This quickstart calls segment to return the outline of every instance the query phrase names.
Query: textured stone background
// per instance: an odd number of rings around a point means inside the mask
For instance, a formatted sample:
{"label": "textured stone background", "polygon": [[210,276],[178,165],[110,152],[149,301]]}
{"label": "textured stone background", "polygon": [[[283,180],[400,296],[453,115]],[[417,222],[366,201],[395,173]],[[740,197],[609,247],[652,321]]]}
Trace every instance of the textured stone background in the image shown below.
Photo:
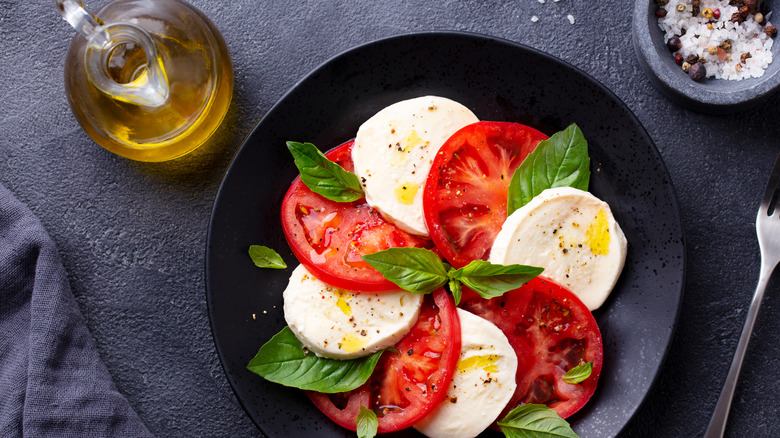
{"label": "textured stone background", "polygon": [[[643,122],[665,160],[678,193],[686,234],[686,284],[679,322],[665,366],[645,405],[624,432],[624,436],[649,437],[695,436],[703,433],[730,363],[758,275],[759,257],[754,225],[756,209],[778,149],[780,103],[776,99],[750,111],[728,116],[705,116],[676,107],[653,88],[640,69],[631,44],[631,2],[624,0],[546,0],[426,0],[397,2],[345,1],[191,1],[221,28],[234,60],[235,92],[229,116],[213,142],[185,158],[162,164],[142,164],[120,158],[96,146],[79,127],[70,111],[63,90],[63,62],[73,31],[58,17],[52,0],[0,0],[0,181],[37,214],[59,247],[74,293],[103,358],[121,390],[153,432],[162,437],[191,436],[248,437],[261,435],[237,402],[219,364],[209,327],[204,290],[204,259],[208,218],[222,176],[243,138],[276,100],[313,68],[346,49],[382,37],[416,31],[459,30],[489,34],[538,48],[577,66],[613,90]],[[780,348],[776,333],[780,332],[778,282],[771,282],[745,363],[727,431],[728,436],[779,436],[778,404]],[[95,9],[104,3],[94,0],[87,5]]]}

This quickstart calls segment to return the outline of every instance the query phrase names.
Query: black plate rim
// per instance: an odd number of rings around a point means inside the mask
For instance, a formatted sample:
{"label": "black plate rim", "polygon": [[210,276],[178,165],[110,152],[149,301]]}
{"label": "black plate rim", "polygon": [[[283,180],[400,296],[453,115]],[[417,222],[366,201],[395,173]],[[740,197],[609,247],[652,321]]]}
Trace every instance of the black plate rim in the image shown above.
{"label": "black plate rim", "polygon": [[209,274],[211,270],[211,245],[215,216],[220,204],[220,199],[225,188],[225,182],[244,151],[249,140],[262,125],[300,85],[329,67],[331,63],[374,45],[428,35],[441,36],[466,37],[510,46],[523,51],[527,51],[556,63],[563,65],[585,78],[620,105],[634,121],[640,135],[653,146],[650,150],[670,183],[671,196],[669,200],[673,206],[680,232],[680,244],[682,252],[680,263],[678,299],[675,304],[676,311],[671,328],[665,341],[665,347],[660,357],[659,364],[653,373],[651,381],[641,400],[630,413],[629,417],[618,432],[619,436],[635,418],[637,413],[646,403],[650,393],[654,390],[671,348],[672,341],[677,331],[685,287],[686,269],[686,259],[685,230],[676,189],[673,184],[666,165],[655,143],[635,113],[610,89],[586,72],[564,60],[524,44],[498,37],[474,32],[446,30],[448,31],[429,31],[402,33],[372,40],[349,48],[325,60],[290,87],[259,120],[245,137],[227,168],[217,191],[209,220],[206,241],[204,271],[206,301],[209,320],[209,326],[222,369],[234,395],[242,408],[261,433],[266,436],[264,429],[249,412],[245,403],[239,395],[235,382],[226,366],[226,358],[218,341],[214,321],[211,278]]}

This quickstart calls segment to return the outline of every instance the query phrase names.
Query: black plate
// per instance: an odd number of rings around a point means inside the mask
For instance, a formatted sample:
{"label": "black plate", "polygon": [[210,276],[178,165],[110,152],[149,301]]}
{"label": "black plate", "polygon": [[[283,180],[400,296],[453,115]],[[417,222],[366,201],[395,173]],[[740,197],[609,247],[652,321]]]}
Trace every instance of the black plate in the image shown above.
{"label": "black plate", "polygon": [[[677,318],[684,278],[684,247],[682,225],[675,192],[658,151],[638,120],[614,94],[584,73],[558,59],[521,45],[480,35],[457,33],[422,33],[389,38],[357,47],[328,61],[299,83],[270,110],[247,138],[227,172],[216,200],[209,228],[206,270],[207,300],[214,339],[224,370],[240,402],[260,429],[270,437],[312,437],[351,436],[324,418],[300,391],[272,384],[245,370],[258,347],[283,327],[282,296],[290,271],[297,264],[282,235],[279,214],[282,197],[297,171],[285,146],[286,140],[309,141],[326,150],[354,137],[360,124],[379,110],[396,101],[429,94],[451,98],[466,105],[482,120],[517,121],[537,127],[549,135],[575,121],[589,140],[592,170],[590,191],[609,203],[630,244],[626,265],[615,291],[596,315],[604,340],[604,365],[597,392],[585,408],[569,419],[575,430],[584,437],[605,437],[617,435],[643,402],[663,362]],[[263,244],[279,250],[291,269],[278,271],[255,268],[246,253],[250,244]],[[397,436],[418,436],[413,430]]]}

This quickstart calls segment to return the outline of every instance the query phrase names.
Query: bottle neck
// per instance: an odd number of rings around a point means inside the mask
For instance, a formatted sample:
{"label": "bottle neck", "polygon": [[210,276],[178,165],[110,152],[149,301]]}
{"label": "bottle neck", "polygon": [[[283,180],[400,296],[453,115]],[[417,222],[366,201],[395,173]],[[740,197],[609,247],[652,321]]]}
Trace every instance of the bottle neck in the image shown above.
{"label": "bottle neck", "polygon": [[169,98],[169,87],[163,63],[153,39],[144,29],[124,22],[103,27],[109,38],[102,47],[96,47],[91,41],[87,48],[84,61],[88,78],[96,88],[115,99],[143,106],[154,107],[163,105]]}
{"label": "bottle neck", "polygon": [[56,0],[57,7],[63,18],[87,40],[88,44],[84,60],[85,68],[90,82],[100,91],[116,99],[143,106],[154,107],[163,105],[169,98],[169,89],[164,67],[156,45],[150,34],[138,26],[127,23],[106,25],[96,16],[84,8],[82,2],[75,0]]}

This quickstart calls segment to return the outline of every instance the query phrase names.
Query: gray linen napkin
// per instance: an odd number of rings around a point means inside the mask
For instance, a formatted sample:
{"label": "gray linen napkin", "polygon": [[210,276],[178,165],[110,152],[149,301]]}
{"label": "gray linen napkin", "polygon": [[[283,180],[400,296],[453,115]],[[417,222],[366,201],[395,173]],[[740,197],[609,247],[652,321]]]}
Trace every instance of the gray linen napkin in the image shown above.
{"label": "gray linen napkin", "polygon": [[4,187],[0,184],[0,437],[152,437],[149,431],[116,388],[110,375],[101,360],[70,289],[69,282],[55,246],[37,218]]}

